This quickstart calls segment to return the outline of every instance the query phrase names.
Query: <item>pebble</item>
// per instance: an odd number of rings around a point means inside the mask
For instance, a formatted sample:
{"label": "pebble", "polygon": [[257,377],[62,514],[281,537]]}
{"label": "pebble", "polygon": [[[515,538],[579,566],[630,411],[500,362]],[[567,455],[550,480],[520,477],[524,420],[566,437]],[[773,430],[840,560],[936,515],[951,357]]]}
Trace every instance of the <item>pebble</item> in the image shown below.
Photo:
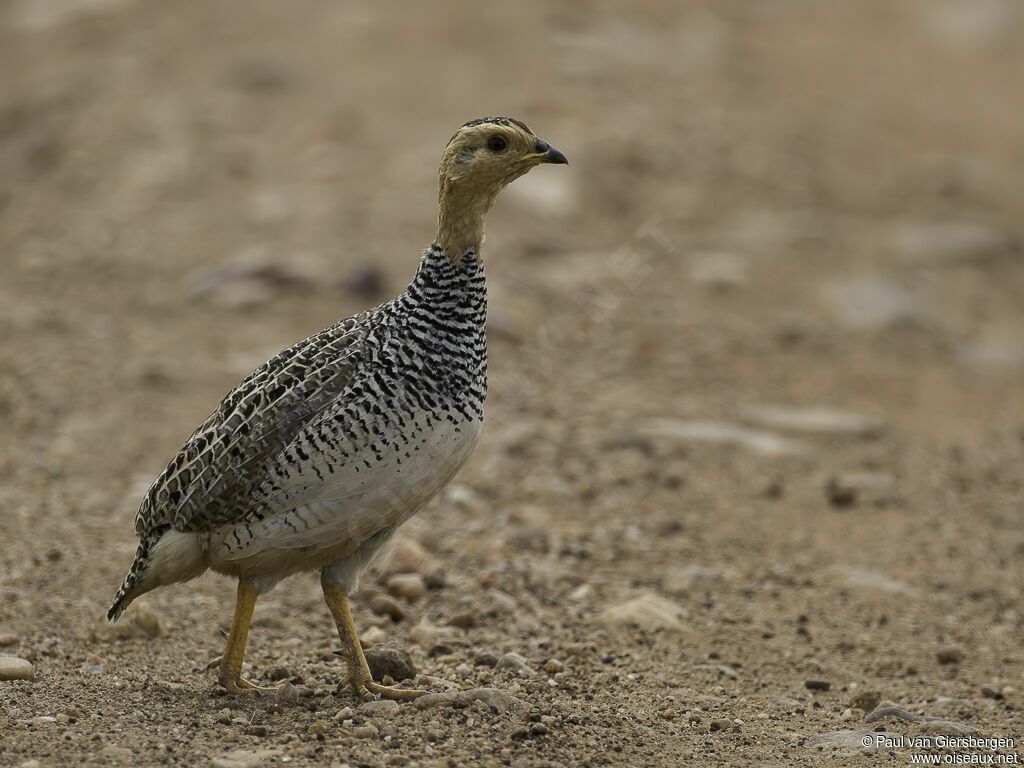
{"label": "pebble", "polygon": [[722,572],[695,564],[690,564],[670,567],[662,577],[662,586],[667,593],[683,595],[695,590],[702,590],[721,585],[727,581],[727,577]]}
{"label": "pebble", "polygon": [[1019,370],[1024,369],[1024,348],[1010,342],[990,339],[986,340],[974,340],[958,345],[956,349],[956,358],[960,364],[971,368],[990,369]]}
{"label": "pebble", "polygon": [[341,721],[350,720],[355,717],[355,711],[350,707],[346,706],[338,710],[334,715],[334,719]]}
{"label": "pebble", "polygon": [[1015,255],[1019,250],[1019,245],[1013,234],[999,227],[972,221],[936,221],[915,223],[904,227],[895,234],[894,241],[895,249],[904,263],[916,266],[937,266],[959,264],[976,264],[988,262],[998,258]]}
{"label": "pebble", "polygon": [[103,674],[107,672],[107,667],[106,663],[102,658],[95,654],[88,654],[86,659],[79,669],[79,672],[84,675],[92,675]]}
{"label": "pebble", "polygon": [[845,328],[856,331],[887,330],[903,327],[927,328],[932,325],[931,319],[924,311],[917,300],[900,285],[891,279],[881,276],[867,276],[859,278],[847,279],[827,285],[823,292],[824,297],[838,323]]}
{"label": "pebble", "polygon": [[496,654],[489,651],[483,651],[476,654],[473,659],[474,664],[477,666],[496,667],[500,657]]}
{"label": "pebble", "polygon": [[369,601],[368,606],[372,612],[378,615],[388,616],[392,621],[397,622],[401,621],[405,616],[405,611],[398,602],[388,595],[384,594],[375,594]]}
{"label": "pebble", "polygon": [[985,698],[996,700],[1003,700],[1004,696],[1003,692],[997,688],[995,688],[988,686],[982,686],[980,690],[981,695]]}
{"label": "pebble", "polygon": [[733,724],[731,720],[726,718],[721,718],[710,721],[709,730],[713,732],[723,730],[729,729]]}
{"label": "pebble", "polygon": [[416,573],[402,573],[390,577],[386,583],[386,589],[392,595],[413,602],[424,597],[428,591],[423,575]]}
{"label": "pebble", "polygon": [[415,699],[414,706],[418,709],[425,709],[439,707],[451,707],[456,708],[465,707],[478,701],[483,703],[496,712],[504,713],[513,708],[521,708],[523,703],[505,691],[494,688],[479,688],[460,691],[452,691],[427,694]]}
{"label": "pebble", "polygon": [[821,692],[830,690],[831,683],[828,681],[817,679],[807,679],[804,684],[807,689],[812,691]]}
{"label": "pebble", "polygon": [[266,303],[285,291],[292,293],[310,293],[323,281],[324,267],[320,262],[301,258],[291,253],[286,259],[273,254],[265,245],[257,245],[243,250],[234,256],[210,267],[204,267],[188,273],[184,279],[186,296],[189,300],[210,302],[235,309],[240,309]]}
{"label": "pebble", "polygon": [[410,630],[409,635],[410,640],[418,645],[422,648],[427,649],[439,644],[446,633],[443,628],[431,625],[424,616],[417,625]]}
{"label": "pebble", "polygon": [[453,626],[464,629],[470,629],[475,627],[477,623],[477,617],[475,613],[471,612],[464,612],[452,616],[448,623]]}
{"label": "pebble", "polygon": [[739,254],[728,252],[705,252],[691,255],[690,278],[693,282],[717,290],[724,290],[739,287],[747,282],[747,259]]}
{"label": "pebble", "polygon": [[25,680],[34,681],[34,672],[32,664],[26,660],[17,657],[4,655],[0,657],[0,681]]}
{"label": "pebble", "polygon": [[393,700],[383,699],[381,700],[369,701],[361,705],[359,709],[363,713],[369,716],[389,716],[398,712],[401,708],[399,703]]}
{"label": "pebble", "polygon": [[402,536],[397,536],[381,566],[381,582],[387,584],[391,577],[397,574],[404,574],[409,573],[418,574],[426,580],[434,573],[443,573],[443,563],[429,553],[415,540]]}
{"label": "pebble", "polygon": [[366,648],[383,643],[388,639],[387,633],[379,627],[373,626],[368,628],[365,632],[360,635],[360,642],[363,647]]}
{"label": "pebble", "polygon": [[939,719],[930,719],[921,724],[920,728],[922,732],[955,736],[972,734],[976,732],[974,728],[965,724]]}
{"label": "pebble", "polygon": [[893,579],[877,571],[864,568],[852,568],[848,573],[845,581],[848,586],[882,591],[897,594],[904,594],[912,592],[913,588],[904,582]]}
{"label": "pebble", "polygon": [[265,737],[269,735],[269,730],[267,726],[263,725],[251,725],[246,728],[246,734],[258,737]]}
{"label": "pebble", "polygon": [[823,406],[797,407],[774,405],[749,405],[739,409],[737,415],[741,421],[761,428],[787,430],[809,434],[843,436],[862,438],[877,438],[885,433],[885,425],[882,420],[862,413],[835,409]]}
{"label": "pebble", "polygon": [[291,672],[283,666],[276,665],[269,668],[266,673],[266,678],[270,681],[280,681],[291,677]]}
{"label": "pebble", "polygon": [[739,447],[761,455],[778,457],[784,456],[808,458],[814,455],[814,449],[807,445],[766,431],[758,430],[726,422],[662,418],[640,421],[634,429],[633,434],[638,437],[682,443],[703,443]]}
{"label": "pebble", "polygon": [[317,720],[308,726],[307,730],[307,734],[313,736],[326,735],[330,729],[330,725],[326,722],[322,720]]}
{"label": "pebble", "polygon": [[872,751],[880,749],[887,751],[891,749],[883,744],[879,745],[877,739],[895,740],[900,738],[900,734],[889,732],[881,732],[862,730],[839,730],[821,734],[811,737],[808,742],[811,747],[843,752],[851,752]]}
{"label": "pebble", "polygon": [[534,672],[525,658],[517,653],[511,652],[503,655],[499,658],[495,666],[496,671],[506,671],[515,676],[524,677],[532,676]]}
{"label": "pebble", "polygon": [[958,663],[963,660],[964,654],[963,649],[957,646],[948,646],[938,650],[936,654],[937,659],[940,664],[951,664]]}
{"label": "pebble", "polygon": [[871,712],[877,707],[882,697],[881,693],[877,691],[864,691],[853,697],[850,701],[850,705],[865,712]]}
{"label": "pebble", "polygon": [[105,765],[118,764],[120,763],[134,765],[134,754],[132,750],[114,745],[108,745],[99,750],[99,756]]}
{"label": "pebble", "polygon": [[916,714],[896,706],[888,706],[875,709],[868,714],[865,718],[865,723],[870,723],[879,721],[888,718],[894,718],[910,722],[914,722],[924,719],[921,715]]}
{"label": "pebble", "polygon": [[137,603],[116,622],[111,623],[104,619],[99,620],[91,629],[89,639],[93,642],[104,642],[121,641],[131,639],[152,639],[163,633],[159,615],[145,603]]}
{"label": "pebble", "polygon": [[845,472],[830,477],[825,484],[825,493],[830,503],[837,508],[852,506],[859,500],[877,504],[893,503],[896,499],[892,491],[895,485],[895,480],[891,474],[870,472]]}
{"label": "pebble", "polygon": [[365,724],[352,728],[350,732],[354,737],[364,739],[377,737],[379,735],[379,731],[373,724]]}
{"label": "pebble", "polygon": [[399,681],[416,678],[417,671],[410,655],[406,650],[390,646],[378,646],[365,649],[364,654],[372,676],[374,680],[381,681],[385,676],[389,676],[395,681]]}
{"label": "pebble", "polygon": [[661,629],[671,631],[683,629],[682,619],[685,613],[682,607],[673,602],[653,593],[643,593],[605,609],[597,617],[597,621],[608,627],[615,628],[636,626],[649,630]]}
{"label": "pebble", "polygon": [[560,673],[564,670],[564,664],[559,660],[552,658],[547,661],[544,665],[544,670],[550,674]]}
{"label": "pebble", "polygon": [[281,754],[281,750],[269,749],[260,749],[258,750],[235,750],[221,757],[214,758],[211,762],[212,768],[262,768],[267,765],[276,763],[278,758]]}
{"label": "pebble", "polygon": [[0,632],[0,647],[8,647],[16,645],[20,642],[20,637],[13,633]]}

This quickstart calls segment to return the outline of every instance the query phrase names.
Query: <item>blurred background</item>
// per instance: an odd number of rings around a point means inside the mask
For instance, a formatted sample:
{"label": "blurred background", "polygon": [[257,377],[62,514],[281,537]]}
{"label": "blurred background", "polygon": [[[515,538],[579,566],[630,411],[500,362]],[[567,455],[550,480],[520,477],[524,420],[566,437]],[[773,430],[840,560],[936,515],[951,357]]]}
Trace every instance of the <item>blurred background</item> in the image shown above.
{"label": "blurred background", "polygon": [[[616,705],[629,714],[661,702],[641,741],[675,758],[708,738],[708,724],[674,719],[697,704],[752,723],[753,749],[774,750],[774,726],[811,740],[836,729],[857,684],[912,708],[945,696],[972,702],[942,716],[1004,736],[1021,721],[1005,704],[1021,686],[1024,429],[1023,104],[1024,8],[1012,0],[635,2],[487,3],[154,2],[147,0],[6,0],[0,8],[0,479],[0,615],[11,649],[46,671],[26,712],[81,685],[79,668],[95,655],[110,678],[128,662],[174,681],[219,644],[233,585],[216,578],[150,596],[166,634],[113,644],[94,628],[135,552],[130,522],[149,483],[229,388],[278,349],[401,291],[435,232],[437,164],[448,137],[467,119],[514,115],[567,155],[570,167],[542,167],[508,188],[490,217],[485,255],[489,277],[491,378],[488,421],[478,451],[451,491],[407,527],[409,536],[445,564],[449,587],[405,608],[409,617],[386,629],[399,643],[419,620],[442,626],[461,610],[485,614],[498,590],[516,607],[459,632],[466,650],[519,651],[537,665],[578,645],[576,688],[543,689],[550,706],[577,707],[572,690],[601,689],[615,664],[670,679],[631,682]],[[305,665],[330,628],[311,579],[282,585],[256,610],[288,619],[254,632],[252,661]],[[795,724],[759,694],[806,700],[808,677],[832,680],[829,705]],[[746,670],[738,679],[693,667],[708,658]],[[450,669],[417,649],[425,672],[444,678]],[[211,681],[195,674],[179,683],[207,696]],[[630,731],[598,735],[595,755]],[[180,718],[189,704],[172,695],[166,710]],[[533,745],[556,763],[565,745]],[[632,643],[636,624],[653,633],[649,645]],[[685,700],[717,687],[720,702]]]}

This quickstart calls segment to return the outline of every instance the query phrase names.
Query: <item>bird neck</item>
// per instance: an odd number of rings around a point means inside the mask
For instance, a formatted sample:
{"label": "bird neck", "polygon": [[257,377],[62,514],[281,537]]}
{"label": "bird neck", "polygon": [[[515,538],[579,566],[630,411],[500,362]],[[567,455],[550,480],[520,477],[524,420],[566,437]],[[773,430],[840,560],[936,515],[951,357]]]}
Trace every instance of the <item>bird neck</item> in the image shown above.
{"label": "bird neck", "polygon": [[491,189],[474,183],[465,177],[455,178],[442,176],[439,187],[439,206],[437,244],[456,264],[467,251],[473,250],[478,260],[484,236],[486,215],[492,207],[500,189]]}

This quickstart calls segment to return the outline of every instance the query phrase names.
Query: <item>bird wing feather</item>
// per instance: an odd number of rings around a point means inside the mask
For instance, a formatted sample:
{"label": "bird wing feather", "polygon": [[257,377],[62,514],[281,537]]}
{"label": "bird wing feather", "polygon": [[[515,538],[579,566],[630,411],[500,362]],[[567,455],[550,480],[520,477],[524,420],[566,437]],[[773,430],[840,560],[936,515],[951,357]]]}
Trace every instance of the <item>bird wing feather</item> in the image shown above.
{"label": "bird wing feather", "polygon": [[228,394],[210,417],[194,432],[147,493],[136,518],[135,530],[140,537],[165,526],[188,531],[202,530],[240,519],[249,509],[245,502],[274,458],[308,422],[333,403],[343,398],[364,357],[364,342],[370,331],[373,310],[347,319],[288,348],[264,363]]}

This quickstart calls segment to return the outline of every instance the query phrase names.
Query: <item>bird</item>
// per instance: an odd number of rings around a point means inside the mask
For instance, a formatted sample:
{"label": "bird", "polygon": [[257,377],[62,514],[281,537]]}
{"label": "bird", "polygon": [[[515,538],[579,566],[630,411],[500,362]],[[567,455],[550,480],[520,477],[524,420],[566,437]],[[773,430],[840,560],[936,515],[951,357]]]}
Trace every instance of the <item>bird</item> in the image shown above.
{"label": "bird", "polygon": [[349,688],[361,699],[412,700],[426,691],[379,684],[372,679],[350,610],[349,595],[358,588],[360,576],[399,527],[443,488],[470,457],[481,431],[487,385],[486,284],[482,252],[486,216],[504,187],[540,164],[568,164],[567,157],[514,117],[485,117],[463,124],[446,144],[439,168],[437,238],[424,250],[409,286],[394,299],[340,321],[279,352],[238,384],[192,434],[143,496],[133,527],[139,541],[136,554],[108,612],[107,619],[115,622],[134,599],[158,587],[191,580],[208,570],[238,579],[236,605],[223,656],[210,663],[218,668],[218,684],[234,694],[272,693],[241,675],[249,628],[257,599],[288,575],[318,570],[324,599],[337,627],[347,671],[340,688]]}

